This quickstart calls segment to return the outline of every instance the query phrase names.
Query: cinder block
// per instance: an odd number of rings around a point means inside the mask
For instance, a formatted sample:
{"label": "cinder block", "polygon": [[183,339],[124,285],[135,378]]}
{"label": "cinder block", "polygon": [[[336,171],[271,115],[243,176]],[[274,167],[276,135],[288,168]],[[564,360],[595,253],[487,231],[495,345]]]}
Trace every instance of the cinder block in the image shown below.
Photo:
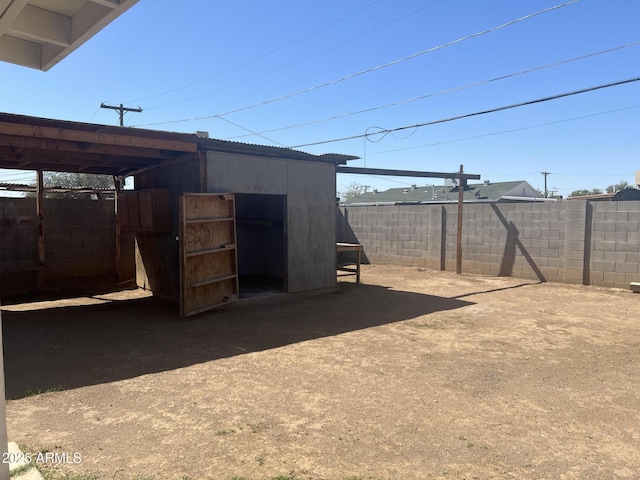
{"label": "cinder block", "polygon": [[626,257],[625,261],[633,263],[640,264],[640,253],[634,252],[628,252],[627,254],[626,252]]}
{"label": "cinder block", "polygon": [[639,247],[638,243],[620,242],[616,242],[615,247],[617,252],[639,252]]}
{"label": "cinder block", "polygon": [[583,284],[583,269],[567,269],[565,268],[563,272],[563,282],[573,284]]}
{"label": "cinder block", "polygon": [[615,272],[616,270],[616,263],[612,262],[597,261],[593,262],[593,270],[603,272]]}
{"label": "cinder block", "polygon": [[610,241],[595,241],[594,244],[594,248],[597,250],[608,252],[608,251],[612,252],[616,251],[616,242]]}
{"label": "cinder block", "polygon": [[617,263],[627,261],[627,256],[630,254],[626,252],[619,252],[605,251],[604,253],[604,257],[605,261],[609,261]]}
{"label": "cinder block", "polygon": [[616,222],[616,226],[615,227],[616,231],[620,232],[624,232],[637,233],[639,230],[640,225],[639,222],[635,221],[627,221],[623,222]]}
{"label": "cinder block", "polygon": [[627,281],[627,277],[625,273],[613,272],[604,272],[604,281],[608,283],[611,286],[619,285]]}
{"label": "cinder block", "polygon": [[616,242],[626,242],[627,240],[627,233],[622,231],[617,231],[611,230],[613,231],[605,231],[604,236],[605,234],[605,241]]}
{"label": "cinder block", "polygon": [[563,263],[563,267],[567,270],[578,270],[582,271],[583,270],[584,262],[582,259],[567,259],[566,256]]}
{"label": "cinder block", "polygon": [[581,241],[583,242],[585,238],[585,233],[584,229],[580,230],[567,230],[565,233],[565,241]]}
{"label": "cinder block", "polygon": [[605,216],[606,221],[621,222],[625,222],[628,220],[627,213],[628,212],[612,211],[611,212],[607,212]]}
{"label": "cinder block", "polygon": [[636,274],[639,273],[638,263],[625,262],[623,263],[616,264],[616,271],[622,273],[632,274]]}

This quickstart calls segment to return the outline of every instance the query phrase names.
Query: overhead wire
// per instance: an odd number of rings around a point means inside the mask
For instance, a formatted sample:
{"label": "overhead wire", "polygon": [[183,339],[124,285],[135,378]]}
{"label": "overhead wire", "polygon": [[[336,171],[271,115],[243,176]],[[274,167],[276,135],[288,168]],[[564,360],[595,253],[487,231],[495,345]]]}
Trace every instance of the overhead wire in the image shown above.
{"label": "overhead wire", "polygon": [[640,107],[640,104],[630,106],[601,112],[600,112],[563,119],[554,121],[506,130],[479,135],[455,139],[436,142],[415,146],[369,153],[368,155],[379,155],[423,148],[465,141],[499,135],[521,131],[537,128],[579,120],[633,109]]}
{"label": "overhead wire", "polygon": [[249,129],[229,120],[225,118],[220,118],[220,120],[222,120],[236,127],[246,131],[250,132],[254,135],[258,136],[262,138],[278,145],[286,148],[286,145],[283,144],[267,137],[256,132],[254,132]]}
{"label": "overhead wire", "polygon": [[[360,114],[384,109],[415,102],[438,96],[488,84],[499,81],[570,63],[623,49],[640,45],[640,41],[615,47],[544,65],[504,75],[481,81],[447,89],[432,93],[381,105],[375,106],[360,110],[324,118],[257,132],[260,134],[265,134],[317,124],[344,118]],[[238,135],[227,139],[243,138],[251,135]]]}
{"label": "overhead wire", "polygon": [[177,120],[158,122],[136,125],[139,126],[146,126],[161,125],[173,123],[181,123],[216,118],[260,107],[283,100],[291,98],[346,81],[363,75],[381,70],[416,58],[421,56],[465,41],[474,38],[494,32],[507,27],[530,19],[535,17],[579,2],[581,0],[571,0],[571,1],[535,12],[488,29],[461,37],[455,40],[444,43],[393,61],[389,62],[341,77],[337,79],[310,87],[302,90],[243,107],[236,108],[219,114]]}
{"label": "overhead wire", "polygon": [[296,39],[284,44],[258,56],[229,68],[223,71],[183,86],[179,87],[139,99],[126,102],[127,103],[134,103],[166,95],[189,88],[230,72],[255,62],[271,55],[290,46],[300,42],[317,34],[369,8],[383,0],[376,0],[372,2],[314,31],[306,34]]}
{"label": "overhead wire", "polygon": [[429,4],[386,23],[342,42],[295,61],[247,79],[219,88],[215,90],[196,95],[186,98],[145,108],[151,110],[161,108],[178,104],[212,95],[253,81],[283,70],[299,64],[330,51],[341,47],[350,43],[401,21],[441,2],[445,0],[438,0]]}
{"label": "overhead wire", "polygon": [[[558,99],[622,85],[640,81],[640,76],[632,78],[572,91],[527,101],[489,109],[441,119],[383,130],[376,133],[395,132],[410,129],[445,123],[507,110],[546,102]],[[297,145],[291,146],[289,148],[298,148],[305,147],[350,140],[367,137],[368,133],[355,135]]]}

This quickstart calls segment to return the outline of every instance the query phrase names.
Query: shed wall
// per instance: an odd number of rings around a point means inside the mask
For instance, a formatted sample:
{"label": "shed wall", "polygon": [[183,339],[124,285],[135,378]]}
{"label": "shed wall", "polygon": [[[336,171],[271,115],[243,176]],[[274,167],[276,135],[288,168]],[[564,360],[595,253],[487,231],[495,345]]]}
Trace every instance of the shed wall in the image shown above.
{"label": "shed wall", "polygon": [[171,233],[136,233],[136,281],[138,286],[153,291],[154,295],[169,301],[177,303],[180,298],[179,251],[177,238],[179,234],[179,195],[183,193],[194,193],[199,192],[199,164],[195,160],[168,167],[153,169],[135,176],[135,189],[165,188],[169,190],[169,195],[171,222]]}
{"label": "shed wall", "polygon": [[335,287],[336,281],[335,275],[336,207],[335,167],[333,164],[240,155],[215,152],[207,152],[207,191],[211,193],[222,193],[226,192],[239,193],[287,195],[287,245],[288,289],[291,293],[309,290],[322,289]]}

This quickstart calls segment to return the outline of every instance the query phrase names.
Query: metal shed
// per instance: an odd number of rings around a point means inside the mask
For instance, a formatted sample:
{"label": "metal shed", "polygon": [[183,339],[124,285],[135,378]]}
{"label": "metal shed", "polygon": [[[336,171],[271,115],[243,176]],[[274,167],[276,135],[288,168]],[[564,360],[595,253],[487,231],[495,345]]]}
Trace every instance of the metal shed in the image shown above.
{"label": "metal shed", "polygon": [[137,283],[162,298],[180,304],[183,316],[241,299],[272,292],[290,293],[335,288],[336,190],[336,166],[358,157],[337,154],[315,155],[289,149],[211,139],[198,135],[108,126],[5,114],[0,114],[0,168],[109,174],[121,179],[129,175],[135,178],[135,191],[118,191],[116,235],[128,231],[136,234]]}

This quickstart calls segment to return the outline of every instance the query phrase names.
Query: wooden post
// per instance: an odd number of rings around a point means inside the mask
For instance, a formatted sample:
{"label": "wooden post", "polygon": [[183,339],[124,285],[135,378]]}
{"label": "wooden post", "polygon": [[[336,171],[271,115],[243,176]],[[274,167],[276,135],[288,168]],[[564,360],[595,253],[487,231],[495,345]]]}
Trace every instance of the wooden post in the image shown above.
{"label": "wooden post", "polygon": [[462,233],[463,211],[463,205],[464,193],[466,185],[466,178],[463,177],[463,165],[460,165],[460,168],[458,180],[458,208],[457,231],[456,254],[456,274],[462,274]]}
{"label": "wooden post", "polygon": [[121,187],[121,178],[113,174],[114,190],[114,202],[115,224],[115,271],[118,283],[122,282],[121,267],[121,229],[118,205]]}
{"label": "wooden post", "polygon": [[42,170],[36,170],[36,210],[38,218],[38,252],[39,268],[37,271],[37,287],[38,289],[42,288],[44,283],[45,251],[44,228],[43,203],[44,194],[43,177]]}

